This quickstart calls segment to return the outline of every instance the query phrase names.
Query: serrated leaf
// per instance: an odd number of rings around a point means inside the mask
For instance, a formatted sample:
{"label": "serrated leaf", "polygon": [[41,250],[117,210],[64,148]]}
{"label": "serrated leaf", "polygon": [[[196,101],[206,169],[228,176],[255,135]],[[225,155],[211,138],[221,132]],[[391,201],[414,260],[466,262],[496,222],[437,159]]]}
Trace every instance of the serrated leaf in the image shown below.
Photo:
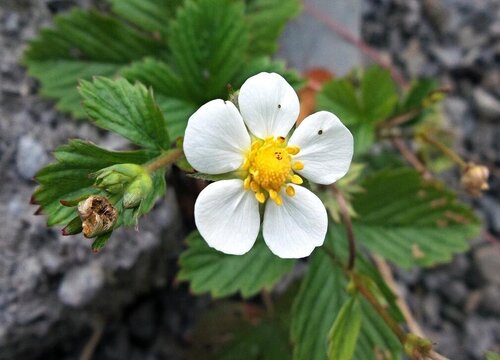
{"label": "serrated leaf", "polygon": [[219,97],[225,90],[232,77],[236,75],[244,62],[246,50],[248,45],[248,38],[245,26],[244,7],[242,2],[235,2],[228,0],[188,0],[178,11],[175,19],[169,26],[169,44],[176,70],[185,83],[191,99],[201,103]]}
{"label": "serrated leaf", "polygon": [[455,195],[442,184],[436,181],[426,181],[413,169],[404,168],[400,169],[382,171],[365,180],[361,185],[366,191],[353,196],[352,205],[360,217],[354,221],[355,238],[370,249],[402,267],[425,266],[450,261],[454,254],[465,251],[468,247],[468,239],[477,235],[479,231],[478,221],[471,209],[457,200]]}
{"label": "serrated leaf", "polygon": [[362,322],[362,311],[357,297],[353,297],[343,304],[333,324],[328,336],[328,358],[334,360],[334,359],[351,360],[354,354]]}
{"label": "serrated leaf", "polygon": [[40,80],[42,86],[41,92],[44,96],[56,100],[58,109],[72,113],[76,118],[84,116],[76,88],[78,79],[89,79],[95,75],[110,76],[118,72],[121,66],[158,50],[158,43],[112,17],[100,14],[94,11],[87,11],[75,9],[70,14],[54,17],[54,27],[43,29],[38,37],[30,43],[24,55],[24,62],[28,67],[29,74]]}
{"label": "serrated leaf", "polygon": [[157,32],[165,36],[167,31],[166,22],[174,16],[176,8],[182,4],[184,0],[108,0],[112,7],[112,11],[124,19],[145,30],[152,32]]}
{"label": "serrated leaf", "polygon": [[[294,302],[292,312],[291,339],[294,344],[293,358],[297,360],[323,360],[327,358],[328,348],[327,338],[330,330],[343,305],[349,297],[345,290],[347,283],[346,277],[341,268],[328,257],[324,251],[316,251],[313,256],[299,292]],[[360,298],[363,321],[356,347],[354,359],[359,360],[377,360],[375,349],[389,352],[396,356],[401,353],[402,347],[398,340],[388,327],[379,316],[364,299]],[[394,305],[394,297],[383,283],[376,269],[367,262],[359,255],[355,265],[359,272],[374,279],[390,306],[390,311],[397,322],[401,317]],[[345,243],[340,236],[344,232],[341,227],[336,226],[329,228],[324,246],[332,247],[342,260],[347,250]]]}
{"label": "serrated leaf", "polygon": [[419,79],[413,83],[410,89],[405,96],[402,102],[401,107],[401,112],[408,111],[420,107],[424,101],[431,92],[437,88],[438,84],[435,80],[429,79]]}
{"label": "serrated leaf", "polygon": [[[145,151],[108,151],[88,142],[80,140],[73,140],[55,150],[54,155],[57,161],[41,169],[34,177],[41,185],[34,191],[34,199],[41,206],[42,212],[48,216],[48,225],[65,224],[74,218],[76,214],[75,208],[63,206],[60,201],[98,193],[97,189],[93,187],[94,179],[89,177],[90,174],[109,166],[121,163],[129,163],[142,164],[154,157],[156,153]],[[161,186],[156,195],[160,195],[162,190]]]}
{"label": "serrated leaf", "polygon": [[179,258],[180,268],[177,278],[182,281],[189,281],[192,293],[199,294],[208,292],[215,298],[222,297],[239,292],[244,297],[249,297],[264,289],[270,289],[285,274],[293,268],[295,261],[282,259],[271,253],[260,236],[251,250],[243,256],[228,255],[211,248],[207,244],[198,233],[194,232],[187,239],[188,248]]}
{"label": "serrated leaf", "polygon": [[82,80],[79,89],[83,99],[83,105],[88,115],[97,126],[117,133],[138,145],[148,148],[153,148],[167,150],[170,146],[170,140],[166,128],[166,122],[150,91],[140,84],[133,85],[124,79],[113,80],[99,77],[92,82]]}
{"label": "serrated leaf", "polygon": [[346,126],[359,124],[363,117],[363,110],[356,94],[356,91],[352,83],[346,79],[334,79],[324,85],[321,91],[317,95],[317,99],[318,109],[330,111],[336,114]]}
{"label": "serrated leaf", "polygon": [[360,89],[363,108],[363,112],[365,115],[368,122],[375,122],[384,120],[390,116],[393,112],[397,103],[398,99],[396,84],[393,80],[389,71],[375,66],[366,70],[362,77]]}
{"label": "serrated leaf", "polygon": [[246,9],[248,26],[249,30],[251,46],[249,50],[252,54],[259,55],[264,54],[269,55],[274,53],[277,49],[277,40],[287,22],[299,13],[301,5],[299,1],[295,0],[248,0]]}

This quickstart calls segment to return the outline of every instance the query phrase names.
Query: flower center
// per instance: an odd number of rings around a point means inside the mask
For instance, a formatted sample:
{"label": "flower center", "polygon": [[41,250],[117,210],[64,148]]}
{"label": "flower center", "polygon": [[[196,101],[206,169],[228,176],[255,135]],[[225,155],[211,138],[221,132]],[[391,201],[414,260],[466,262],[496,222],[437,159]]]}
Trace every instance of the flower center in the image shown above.
{"label": "flower center", "polygon": [[[297,147],[287,147],[285,138],[281,137],[275,138],[271,137],[264,140],[257,139],[253,142],[250,150],[247,154],[242,168],[246,173],[244,184],[245,189],[254,191],[257,199],[260,203],[264,203],[268,195],[278,205],[282,205],[282,199],[280,193],[281,188],[285,186],[289,183],[302,184],[302,180],[299,175],[294,174],[293,170],[302,170],[304,166],[301,162],[293,161],[293,157],[301,150]],[[294,196],[295,192],[293,187],[288,185],[286,188],[287,195]]]}

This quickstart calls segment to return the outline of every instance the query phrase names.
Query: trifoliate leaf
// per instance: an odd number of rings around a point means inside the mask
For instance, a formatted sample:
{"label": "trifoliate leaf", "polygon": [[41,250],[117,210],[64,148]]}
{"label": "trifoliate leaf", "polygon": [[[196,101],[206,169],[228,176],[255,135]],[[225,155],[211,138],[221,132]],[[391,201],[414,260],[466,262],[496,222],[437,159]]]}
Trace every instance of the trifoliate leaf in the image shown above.
{"label": "trifoliate leaf", "polygon": [[169,27],[169,45],[176,71],[183,80],[191,98],[197,102],[203,103],[214,98],[220,98],[220,94],[224,92],[227,85],[240,69],[245,61],[245,55],[248,44],[248,36],[245,26],[244,7],[242,2],[236,2],[228,0],[187,0],[184,6],[179,9],[176,17]]}
{"label": "trifoliate leaf", "polygon": [[240,256],[228,255],[210,248],[198,233],[194,232],[187,239],[188,249],[180,257],[179,262],[181,268],[177,278],[182,281],[189,281],[191,290],[195,294],[209,292],[214,297],[221,297],[240,292],[243,297],[249,297],[264,289],[270,289],[285,274],[293,268],[295,261],[282,259],[272,254],[260,236],[253,247],[247,254]]}
{"label": "trifoliate leaf", "polygon": [[115,164],[126,163],[143,164],[157,154],[146,151],[108,151],[88,142],[80,140],[73,140],[55,150],[54,155],[57,161],[41,169],[34,177],[41,185],[34,191],[34,200],[40,205],[42,212],[48,216],[48,226],[67,223],[76,216],[76,208],[63,206],[59,201],[64,200],[71,200],[99,193],[98,189],[93,187],[94,179],[88,176],[99,170]]}
{"label": "trifoliate leaf", "polygon": [[342,121],[346,126],[357,125],[363,121],[363,107],[356,94],[356,91],[353,84],[347,79],[335,79],[325,84],[322,89],[317,95],[317,102],[319,110],[326,110],[335,113]]}
{"label": "trifoliate leaf", "polygon": [[83,118],[85,114],[80,104],[80,100],[76,88],[79,79],[89,79],[95,75],[101,75],[110,76],[118,72],[121,66],[146,55],[157,52],[158,46],[157,42],[114,18],[91,11],[86,11],[77,9],[66,15],[55,16],[53,28],[43,29],[39,37],[32,41],[24,55],[24,63],[28,65],[28,73],[41,81],[41,92],[44,96],[56,100],[58,109],[65,112],[70,112],[76,117]]}
{"label": "trifoliate leaf", "polygon": [[[323,360],[327,358],[328,350],[328,334],[344,303],[349,299],[349,295],[345,291],[348,281],[340,266],[329,257],[323,249],[317,249],[310,262],[308,270],[302,282],[299,293],[295,299],[292,311],[291,338],[294,345],[293,358],[297,360]],[[355,351],[354,360],[374,360],[378,359],[376,351],[390,352],[395,357],[402,352],[401,344],[385,323],[366,300],[359,297],[363,320]],[[372,278],[384,295],[389,306],[389,310],[397,322],[402,318],[394,304],[394,297],[383,283],[376,269],[358,254],[356,265],[357,271]],[[334,249],[335,255],[339,255],[339,261],[344,259],[346,251],[346,242],[342,239],[343,229],[339,226],[329,227],[324,246]]]}
{"label": "trifoliate leaf", "polygon": [[107,0],[111,3],[113,12],[140,28],[151,32],[155,32],[165,36],[167,31],[166,22],[174,16],[176,8],[182,4],[183,0]]}
{"label": "trifoliate leaf", "polygon": [[264,54],[269,55],[274,53],[277,49],[277,40],[283,29],[287,21],[288,21],[299,13],[300,9],[300,2],[297,0],[247,0],[247,6],[246,10],[251,46],[249,50],[251,54],[259,55]]}
{"label": "trifoliate leaf", "polygon": [[362,322],[362,310],[357,297],[351,297],[347,302],[343,304],[333,324],[328,336],[328,359],[336,359],[351,360],[354,354],[360,331]]}
{"label": "trifoliate leaf", "polygon": [[454,194],[438,181],[424,181],[416,170],[406,168],[382,171],[365,180],[361,185],[366,192],[354,194],[352,204],[359,217],[353,222],[356,239],[370,249],[402,267],[425,266],[450,261],[454,254],[465,251],[468,247],[467,240],[477,235],[479,231],[478,221],[469,207],[459,202]]}
{"label": "trifoliate leaf", "polygon": [[142,85],[133,85],[124,79],[113,80],[99,77],[92,82],[82,80],[80,84],[80,93],[83,99],[83,105],[88,115],[97,126],[118,133],[132,142],[147,148],[153,148],[167,150],[170,146],[170,140],[166,128],[166,122],[159,107],[155,102],[152,92]]}

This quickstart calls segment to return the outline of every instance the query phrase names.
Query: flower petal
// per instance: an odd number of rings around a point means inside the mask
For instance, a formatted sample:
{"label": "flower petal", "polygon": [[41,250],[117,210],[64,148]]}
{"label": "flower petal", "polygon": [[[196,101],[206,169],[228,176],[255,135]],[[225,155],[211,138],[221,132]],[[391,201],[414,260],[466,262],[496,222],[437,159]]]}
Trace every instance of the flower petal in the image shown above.
{"label": "flower petal", "polygon": [[218,181],[209,185],[201,192],[196,201],[195,206],[195,219],[196,225],[201,235],[210,247],[228,254],[241,255],[249,251],[252,247],[258,235],[260,224],[259,205],[252,191],[245,191],[243,187],[243,181],[238,179]]}
{"label": "flower petal", "polygon": [[244,152],[250,148],[251,140],[240,114],[232,102],[217,99],[209,102],[198,109],[189,119],[185,134],[183,148],[187,159],[191,166],[200,172],[211,174],[220,174],[236,170],[242,165],[244,158]]}
{"label": "flower petal", "polygon": [[353,137],[350,132],[334,114],[325,111],[321,111],[311,115],[304,119],[291,136],[288,143],[291,146],[298,146],[301,151],[292,159],[304,163],[304,168],[297,172],[313,182],[326,185],[333,183],[345,175],[349,168],[353,154]]}
{"label": "flower petal", "polygon": [[295,195],[291,197],[282,191],[283,204],[280,206],[273,201],[267,201],[264,215],[263,228],[263,236],[266,243],[274,254],[282,258],[300,258],[309,256],[315,247],[323,245],[327,229],[328,223],[326,210],[320,199],[313,193],[304,187],[292,185],[295,191]]}
{"label": "flower petal", "polygon": [[276,137],[281,136],[285,137],[290,130],[297,119],[299,113],[300,107],[298,96],[294,90],[283,77],[275,73],[268,73],[262,72],[246,80],[242,86],[238,98],[238,102],[241,113],[246,124],[252,133],[256,136],[263,139],[272,136]]}

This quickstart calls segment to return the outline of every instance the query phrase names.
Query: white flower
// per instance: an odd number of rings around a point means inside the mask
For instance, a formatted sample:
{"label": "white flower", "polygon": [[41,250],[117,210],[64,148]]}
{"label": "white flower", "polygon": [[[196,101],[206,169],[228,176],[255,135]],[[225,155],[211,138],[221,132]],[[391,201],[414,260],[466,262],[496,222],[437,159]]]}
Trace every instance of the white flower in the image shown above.
{"label": "white flower", "polygon": [[272,252],[281,258],[299,258],[308,256],[315,248],[323,244],[328,224],[326,209],[319,198],[302,185],[302,177],[319,184],[331,184],[346,174],[350,165],[353,153],[353,138],[349,131],[334,114],[323,111],[307,116],[287,140],[287,136],[299,115],[299,100],[293,88],[277,73],[261,73],[248,79],[242,86],[238,97],[239,111],[231,101],[213,100],[204,105],[190,117],[185,134],[184,149],[187,160],[199,172],[211,174],[235,173],[235,179],[217,181],[207,186],[200,194],[195,205],[195,221],[199,231],[209,246],[228,254],[241,255],[249,251],[255,242],[259,232],[261,219],[258,205],[263,204],[264,212],[262,224],[264,240]]}

